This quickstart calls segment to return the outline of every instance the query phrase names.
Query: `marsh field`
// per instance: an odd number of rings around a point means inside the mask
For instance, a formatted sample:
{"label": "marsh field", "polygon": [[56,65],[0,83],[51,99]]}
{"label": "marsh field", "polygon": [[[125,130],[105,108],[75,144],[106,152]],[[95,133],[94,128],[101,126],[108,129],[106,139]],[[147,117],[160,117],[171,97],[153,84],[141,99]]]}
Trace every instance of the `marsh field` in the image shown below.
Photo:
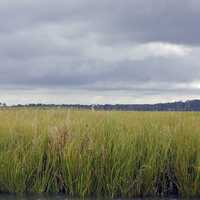
{"label": "marsh field", "polygon": [[200,197],[200,113],[184,112],[137,112],[101,111],[53,109],[41,110],[43,109],[0,109],[0,193],[61,193],[73,197],[119,197],[124,198],[158,196],[166,196],[175,195],[183,197]]}

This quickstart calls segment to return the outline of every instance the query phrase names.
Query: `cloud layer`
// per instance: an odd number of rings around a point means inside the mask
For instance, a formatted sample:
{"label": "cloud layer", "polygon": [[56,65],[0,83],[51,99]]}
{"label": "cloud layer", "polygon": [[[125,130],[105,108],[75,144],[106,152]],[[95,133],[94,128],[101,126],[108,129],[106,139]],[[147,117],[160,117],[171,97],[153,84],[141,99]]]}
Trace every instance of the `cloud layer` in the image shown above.
{"label": "cloud layer", "polygon": [[125,1],[105,0],[100,1],[86,0],[71,0],[67,1],[59,0],[31,0],[27,1],[23,0],[1,0],[0,5],[0,61],[0,91],[1,99],[13,103],[39,102],[54,103],[118,103],[153,102],[196,98],[200,98],[200,30],[197,25],[200,17],[200,2],[196,0],[170,0],[166,1],[154,0],[129,0]]}

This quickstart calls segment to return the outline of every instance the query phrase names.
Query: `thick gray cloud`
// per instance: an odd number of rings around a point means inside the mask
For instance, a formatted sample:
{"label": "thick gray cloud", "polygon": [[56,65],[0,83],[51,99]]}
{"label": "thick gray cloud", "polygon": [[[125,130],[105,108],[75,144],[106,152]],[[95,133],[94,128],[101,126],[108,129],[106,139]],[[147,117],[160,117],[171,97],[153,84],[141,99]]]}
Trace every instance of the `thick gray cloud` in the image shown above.
{"label": "thick gray cloud", "polygon": [[40,101],[51,102],[54,96],[54,102],[61,96],[63,100],[58,103],[73,103],[80,102],[81,93],[84,93],[83,103],[90,103],[94,102],[103,103],[123,103],[140,101],[144,102],[199,98],[200,86],[200,30],[197,25],[200,17],[200,2],[196,0],[130,0],[124,1],[104,0],[100,1],[86,0],[75,0],[71,1],[57,0],[33,0],[26,1],[22,0],[1,0],[0,5],[0,93],[3,100],[11,102],[30,102],[32,97],[34,101]]}
{"label": "thick gray cloud", "polygon": [[85,27],[85,31],[97,32],[102,34],[106,34],[106,39],[115,40],[113,39],[122,40],[127,39],[131,41],[163,41],[190,44],[195,44],[200,42],[198,25],[200,14],[200,4],[198,0],[151,0],[147,1],[143,0],[126,0],[126,2],[122,1],[104,0],[100,1],[86,0],[62,1],[64,0],[43,0],[45,1],[33,0],[28,1],[20,0],[13,1],[9,0],[0,2],[1,24],[0,30],[3,32],[11,31],[17,31],[20,29],[29,29],[30,27],[47,24],[55,23],[64,24],[68,26],[74,23],[81,23]]}

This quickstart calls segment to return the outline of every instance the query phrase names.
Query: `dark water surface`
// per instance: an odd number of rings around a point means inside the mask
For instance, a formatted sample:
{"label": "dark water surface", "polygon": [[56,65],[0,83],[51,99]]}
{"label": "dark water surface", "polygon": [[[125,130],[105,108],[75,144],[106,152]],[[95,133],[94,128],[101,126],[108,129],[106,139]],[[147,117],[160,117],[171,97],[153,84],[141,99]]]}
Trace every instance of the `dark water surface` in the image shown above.
{"label": "dark water surface", "polygon": [[[80,200],[82,199],[74,198],[70,198],[63,195],[34,195],[36,194],[32,195],[16,195],[4,194],[0,194],[0,200]],[[132,199],[133,200],[178,200],[178,198],[143,198],[145,199],[140,198]],[[98,200],[94,198],[92,199],[88,199],[88,198],[84,200]],[[97,199],[100,200],[112,200],[110,199],[105,199],[101,198],[103,199]],[[118,200],[129,200],[127,199],[115,199]],[[195,200],[200,200],[200,199],[192,199]],[[180,198],[179,200],[181,200]]]}
{"label": "dark water surface", "polygon": [[4,194],[0,194],[0,200],[72,200],[72,198],[67,198],[66,196],[62,195],[40,195],[42,194],[38,195],[34,194],[32,196],[31,194],[27,195],[18,195]]}
{"label": "dark water surface", "polygon": [[20,195],[4,194],[0,194],[0,200],[72,200],[72,198],[67,198],[66,196],[62,195],[38,195],[34,194],[32,196],[31,194],[27,195]]}

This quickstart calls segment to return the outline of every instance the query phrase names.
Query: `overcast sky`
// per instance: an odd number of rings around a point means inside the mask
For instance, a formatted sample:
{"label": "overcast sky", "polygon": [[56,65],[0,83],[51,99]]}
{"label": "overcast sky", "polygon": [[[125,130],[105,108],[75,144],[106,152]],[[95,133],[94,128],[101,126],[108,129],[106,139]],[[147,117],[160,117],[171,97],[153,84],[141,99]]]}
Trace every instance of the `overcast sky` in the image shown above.
{"label": "overcast sky", "polygon": [[98,103],[151,103],[200,98],[200,30],[199,26],[200,12],[200,0],[194,0],[67,0],[0,0],[0,101],[4,101],[9,104],[26,103],[81,103],[85,104]]}

